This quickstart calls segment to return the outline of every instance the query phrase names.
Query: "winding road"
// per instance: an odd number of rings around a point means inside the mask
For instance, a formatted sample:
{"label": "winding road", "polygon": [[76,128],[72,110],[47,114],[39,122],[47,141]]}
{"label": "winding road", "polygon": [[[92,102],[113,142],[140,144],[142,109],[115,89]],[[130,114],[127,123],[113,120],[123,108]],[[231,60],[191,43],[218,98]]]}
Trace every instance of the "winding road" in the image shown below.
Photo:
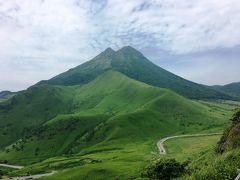
{"label": "winding road", "polygon": [[[5,178],[5,180],[23,180],[32,179],[36,179],[41,177],[53,175],[53,174],[57,172],[55,171],[50,172],[52,173],[48,173],[38,174],[26,176],[18,177]],[[0,167],[4,167],[16,169],[20,169],[24,168],[23,166],[19,166],[6,164],[0,164]]]}
{"label": "winding road", "polygon": [[157,143],[157,146],[160,153],[161,154],[165,155],[166,153],[166,151],[164,147],[164,142],[170,139],[180,138],[187,137],[194,137],[209,136],[216,135],[220,135],[223,133],[210,133],[206,134],[197,134],[183,135],[179,135],[167,137],[164,138],[159,140]]}

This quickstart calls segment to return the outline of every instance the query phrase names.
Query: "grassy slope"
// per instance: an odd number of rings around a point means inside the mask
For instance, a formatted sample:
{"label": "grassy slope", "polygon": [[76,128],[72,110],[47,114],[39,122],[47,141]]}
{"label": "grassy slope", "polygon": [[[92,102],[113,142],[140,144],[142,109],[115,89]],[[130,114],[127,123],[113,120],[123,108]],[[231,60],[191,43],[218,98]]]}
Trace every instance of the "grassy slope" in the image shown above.
{"label": "grassy slope", "polygon": [[[168,90],[158,88],[147,85],[128,78],[120,73],[112,71],[108,71],[93,81],[85,85],[81,86],[64,87],[60,86],[54,87],[47,86],[35,87],[20,95],[15,96],[18,101],[9,111],[12,116],[16,113],[14,117],[23,117],[30,110],[34,111],[37,107],[39,114],[34,113],[35,117],[30,117],[40,124],[44,124],[43,128],[39,128],[31,134],[25,137],[23,141],[19,141],[15,145],[18,147],[24,146],[22,150],[17,150],[11,146],[7,147],[11,152],[2,151],[0,154],[0,159],[6,159],[13,163],[27,164],[54,156],[66,156],[59,159],[53,158],[32,166],[31,171],[35,170],[58,169],[69,167],[70,169],[59,174],[54,175],[56,178],[65,179],[69,177],[75,178],[106,177],[110,178],[117,177],[121,178],[138,177],[141,170],[152,156],[151,152],[157,153],[155,145],[156,141],[163,136],[183,133],[204,132],[213,132],[220,131],[227,125],[225,120],[229,112],[223,113],[217,109],[203,104],[186,99]],[[37,98],[48,100],[48,102],[42,107],[43,100],[40,104],[36,103]],[[14,121],[20,121],[18,125],[23,125],[21,119],[16,119]],[[24,173],[31,170],[27,168],[20,171]],[[61,112],[62,115],[57,115],[53,112]],[[44,116],[50,109],[52,113]],[[28,97],[27,94],[31,95],[31,102]]]}
{"label": "grassy slope", "polygon": [[[215,135],[213,136],[193,137],[184,138],[180,138],[168,140],[165,144],[168,153],[168,157],[171,157],[176,158],[180,160],[185,160],[190,159],[192,160],[197,158],[201,156],[201,154],[210,151],[214,150],[215,147],[221,136],[219,135]],[[213,101],[198,101],[199,103],[204,104],[204,105],[209,107],[211,112],[215,112],[217,116],[217,111],[219,114],[226,115],[226,117],[231,117],[237,106],[233,105],[226,104]]]}
{"label": "grassy slope", "polygon": [[177,159],[181,161],[186,160],[193,160],[198,158],[203,153],[210,150],[214,149],[214,148],[219,140],[221,136],[219,135],[214,135],[212,136],[193,137],[181,138],[171,139],[165,143],[165,147],[167,151],[167,157],[172,157]]}
{"label": "grassy slope", "polygon": [[37,127],[43,123],[59,114],[70,113],[70,107],[73,95],[73,90],[59,87],[43,86],[39,87],[33,87],[24,92],[20,93],[9,100],[4,102],[0,104],[0,148],[8,144],[13,142],[23,135],[25,131],[26,132],[35,127]]}
{"label": "grassy slope", "polygon": [[[130,138],[129,142],[120,144],[115,142],[110,145],[103,143],[95,147],[91,147],[88,151],[83,152],[81,158],[85,157],[90,158],[102,160],[101,163],[92,164],[88,164],[64,171],[57,174],[52,177],[44,178],[42,179],[63,179],[67,178],[72,179],[80,178],[85,179],[105,179],[106,177],[110,179],[125,179],[136,178],[140,176],[141,169],[147,164],[150,159],[156,156],[157,152],[155,148],[155,140],[146,140],[143,142],[139,141],[139,143],[131,139]],[[215,103],[208,103],[204,102],[204,104],[208,104],[209,112],[214,113],[214,116],[221,116],[225,113],[226,119],[231,116],[233,107],[225,105],[219,105]],[[192,158],[209,145],[216,141],[216,138],[212,138],[203,140],[202,146],[198,145],[195,140],[190,143],[195,142],[196,152],[195,150],[190,153],[190,155]],[[183,157],[177,157],[181,160],[186,159],[189,155]],[[171,131],[169,129],[161,133],[165,134]],[[190,129],[190,131],[195,132],[200,130],[194,129]],[[187,149],[188,146],[189,148],[189,144],[185,144]],[[114,148],[121,148],[115,151]],[[220,126],[218,130],[223,129]],[[108,150],[109,151],[105,151],[107,146]],[[175,132],[171,132],[172,134],[177,133]],[[160,129],[165,129],[164,127]],[[159,130],[159,135],[161,132]],[[166,127],[166,124],[163,126]],[[109,149],[112,148],[112,150]]]}
{"label": "grassy slope", "polygon": [[[232,125],[230,128],[226,129],[220,141],[214,144],[214,148],[208,148],[201,152],[190,164],[191,174],[181,178],[182,179],[195,179],[199,180],[210,179],[216,180],[221,179],[235,179],[238,174],[237,170],[240,166],[240,158],[239,139],[238,134],[239,136],[239,129],[238,122],[239,124],[240,111],[237,111],[231,119],[232,121]],[[232,134],[233,131],[237,134]],[[235,143],[236,146],[231,146]]]}
{"label": "grassy slope", "polygon": [[180,179],[187,179],[185,180],[193,179],[202,180],[209,179],[216,180],[223,179],[230,180],[235,179],[238,174],[237,171],[240,166],[240,152],[239,148],[226,152],[222,154],[218,154],[213,150],[215,149],[209,149],[207,150],[202,152],[200,156],[193,161],[190,165],[190,167],[192,174],[188,176],[183,177]]}

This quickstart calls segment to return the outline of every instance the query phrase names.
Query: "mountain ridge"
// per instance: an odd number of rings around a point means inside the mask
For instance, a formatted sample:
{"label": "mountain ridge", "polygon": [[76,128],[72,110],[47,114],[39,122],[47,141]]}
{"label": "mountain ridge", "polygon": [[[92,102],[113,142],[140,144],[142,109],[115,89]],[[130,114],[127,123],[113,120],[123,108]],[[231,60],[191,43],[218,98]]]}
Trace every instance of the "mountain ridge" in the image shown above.
{"label": "mountain ridge", "polygon": [[5,91],[1,91],[0,94],[0,101],[1,99],[4,100],[9,99],[10,98],[17,94],[17,92]]}
{"label": "mountain ridge", "polygon": [[231,96],[238,97],[236,98],[240,99],[240,82],[236,82],[232,83],[224,85],[218,85],[212,86],[210,87],[220,92],[222,92],[230,95]]}
{"label": "mountain ridge", "polygon": [[[14,163],[20,162],[24,164],[28,164],[34,162],[58,155],[77,153],[87,148],[103,144],[109,146],[115,142],[129,141],[130,138],[140,142],[151,139],[157,140],[161,135],[176,133],[185,133],[189,131],[203,131],[209,126],[224,127],[223,114],[215,117],[213,112],[206,106],[183,97],[170,90],[151,86],[145,83],[134,80],[119,72],[112,70],[108,70],[89,83],[83,85],[69,86],[59,86],[48,85],[34,86],[25,91],[20,93],[7,101],[0,104],[0,160],[8,160]],[[35,150],[40,146],[40,150]]]}
{"label": "mountain ridge", "polygon": [[110,48],[108,48],[104,51],[95,57],[91,60],[84,63],[54,77],[48,80],[40,81],[37,85],[41,84],[60,85],[79,85],[84,84],[89,82],[95,78],[99,75],[110,69],[120,72],[136,80],[155,86],[163,88],[167,88],[172,90],[186,97],[196,99],[234,99],[232,96],[223,92],[216,91],[216,90],[207,86],[195,83],[185,79],[170,72],[156,65],[149,60],[140,52],[130,46],[126,46],[116,51],[115,51]]}

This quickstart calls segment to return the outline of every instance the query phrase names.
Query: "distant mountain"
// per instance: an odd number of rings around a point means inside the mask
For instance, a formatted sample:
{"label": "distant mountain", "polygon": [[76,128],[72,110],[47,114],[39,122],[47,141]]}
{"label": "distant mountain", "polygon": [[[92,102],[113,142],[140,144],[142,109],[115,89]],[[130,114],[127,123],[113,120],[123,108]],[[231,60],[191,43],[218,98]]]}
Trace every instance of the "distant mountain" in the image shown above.
{"label": "distant mountain", "polygon": [[0,100],[3,99],[1,100],[7,99],[17,94],[16,92],[6,91],[1,91],[0,94]]}
{"label": "distant mountain", "polygon": [[69,70],[49,80],[40,82],[37,84],[68,85],[78,85],[88,83],[99,75],[108,70],[111,69],[122,73],[133,79],[155,86],[170,89],[188,98],[201,99],[211,98],[216,99],[232,99],[232,97],[222,92],[219,92],[213,89],[206,86],[195,83],[182,78],[172,73],[165,70],[149,61],[144,55],[135,49],[129,46],[126,46],[116,52],[110,48],[107,49],[103,52],[91,60],[83,64]]}
{"label": "distant mountain", "polygon": [[235,82],[237,83],[233,83],[221,86],[220,85],[212,86],[212,88],[220,92],[227,94],[231,96],[238,97],[240,100],[240,82]]}

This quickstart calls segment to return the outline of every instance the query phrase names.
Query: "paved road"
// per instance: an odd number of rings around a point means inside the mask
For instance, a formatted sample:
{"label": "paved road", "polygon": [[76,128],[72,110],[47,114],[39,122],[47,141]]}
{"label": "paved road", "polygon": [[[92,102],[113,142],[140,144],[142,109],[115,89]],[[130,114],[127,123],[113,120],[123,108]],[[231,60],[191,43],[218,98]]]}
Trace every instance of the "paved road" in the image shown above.
{"label": "paved road", "polygon": [[207,136],[216,135],[220,135],[223,133],[210,133],[206,134],[198,134],[182,135],[178,135],[174,136],[166,137],[162,139],[161,139],[157,142],[157,146],[159,150],[160,154],[164,154],[162,155],[166,154],[166,151],[164,147],[164,142],[170,139],[178,138],[187,137],[194,137]]}
{"label": "paved road", "polygon": [[[55,173],[57,172],[55,171],[54,171],[50,173],[41,174],[31,175],[27,176],[19,177],[6,178],[6,180],[22,180],[35,179],[45,176],[49,176],[54,174]],[[20,166],[5,164],[0,164],[1,167],[6,167],[16,169],[22,169],[23,167],[24,166]]]}
{"label": "paved road", "polygon": [[6,167],[16,169],[22,169],[23,167],[24,166],[19,166],[6,164],[0,164],[1,167]]}
{"label": "paved road", "polygon": [[55,172],[54,170],[53,172],[49,173],[42,174],[32,175],[21,177],[14,177],[6,179],[7,180],[25,180],[36,179],[41,177],[53,175]]}

